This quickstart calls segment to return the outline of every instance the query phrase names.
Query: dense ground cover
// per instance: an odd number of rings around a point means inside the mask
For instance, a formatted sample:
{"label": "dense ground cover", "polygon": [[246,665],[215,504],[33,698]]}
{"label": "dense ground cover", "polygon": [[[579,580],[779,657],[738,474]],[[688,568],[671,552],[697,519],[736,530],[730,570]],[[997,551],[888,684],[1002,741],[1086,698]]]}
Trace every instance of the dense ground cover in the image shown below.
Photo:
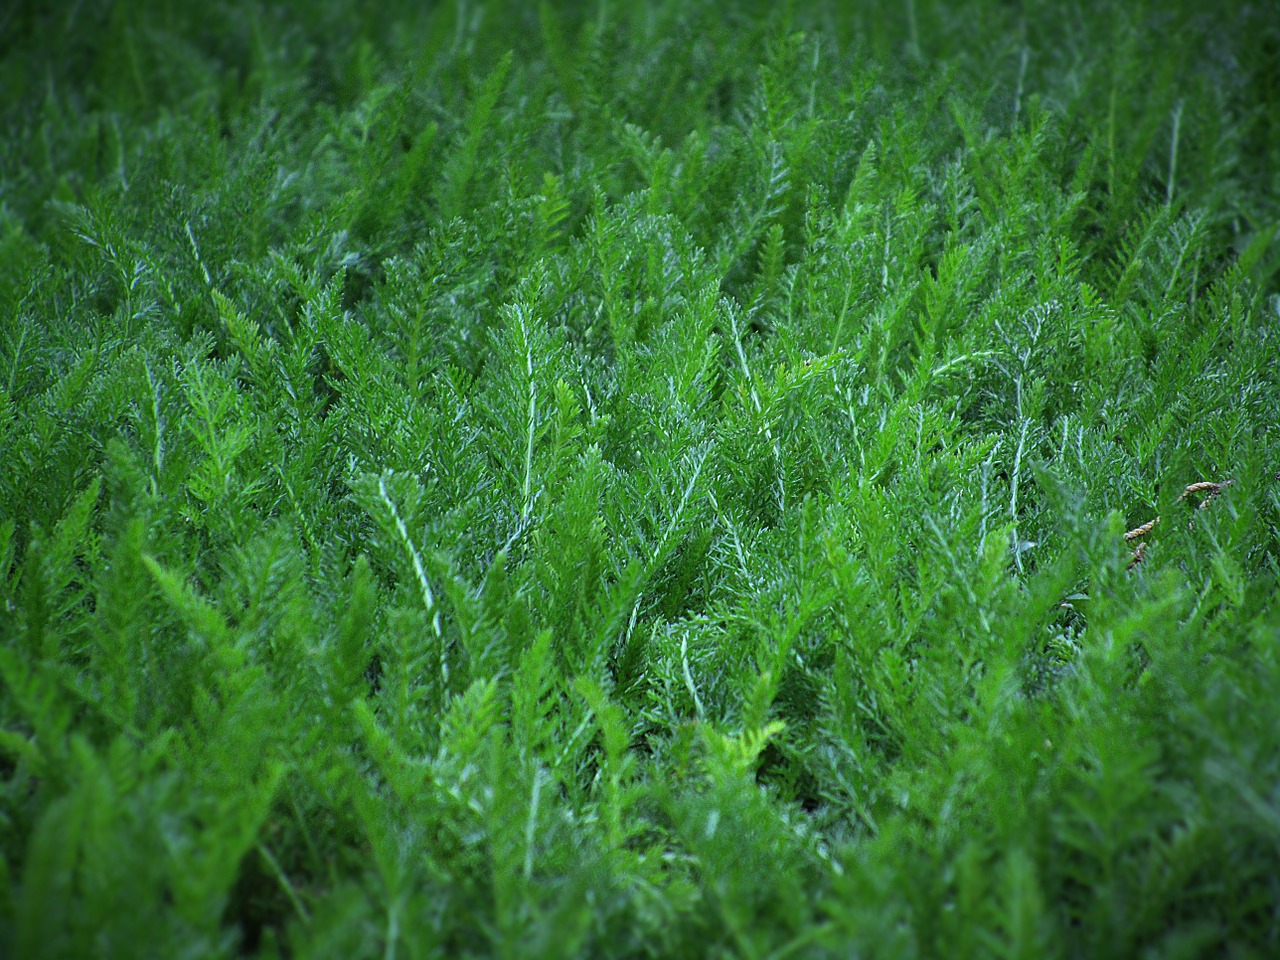
{"label": "dense ground cover", "polygon": [[1280,953],[1280,298],[1279,27],[1268,5],[1058,3],[668,4],[380,3],[377,17],[329,0],[295,4],[87,2],[7,5],[0,19],[0,762],[0,953],[8,957],[431,956],[1274,956]]}

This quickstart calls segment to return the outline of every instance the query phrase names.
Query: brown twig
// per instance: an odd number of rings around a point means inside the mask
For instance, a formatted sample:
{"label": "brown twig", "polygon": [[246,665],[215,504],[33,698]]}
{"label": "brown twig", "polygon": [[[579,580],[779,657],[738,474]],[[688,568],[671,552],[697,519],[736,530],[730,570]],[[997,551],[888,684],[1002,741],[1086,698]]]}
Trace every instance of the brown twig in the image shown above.
{"label": "brown twig", "polygon": [[[1226,488],[1235,483],[1233,478],[1221,482],[1203,481],[1188,484],[1177,500],[1181,502],[1195,496],[1201,497],[1198,509],[1203,509]],[[1150,534],[1161,520],[1158,516],[1153,519],[1124,533],[1123,538],[1126,543],[1138,541]],[[1132,553],[1127,569],[1131,569],[1144,561],[1147,551],[1147,543],[1139,542]]]}
{"label": "brown twig", "polygon": [[1152,531],[1159,522],[1159,516],[1150,521],[1125,533],[1123,537],[1126,542],[1130,542],[1144,537]]}
{"label": "brown twig", "polygon": [[1193,496],[1204,494],[1199,505],[1201,509],[1213,499],[1220,494],[1223,489],[1235,483],[1234,479],[1228,479],[1222,482],[1204,481],[1188,484],[1177,500],[1180,502]]}

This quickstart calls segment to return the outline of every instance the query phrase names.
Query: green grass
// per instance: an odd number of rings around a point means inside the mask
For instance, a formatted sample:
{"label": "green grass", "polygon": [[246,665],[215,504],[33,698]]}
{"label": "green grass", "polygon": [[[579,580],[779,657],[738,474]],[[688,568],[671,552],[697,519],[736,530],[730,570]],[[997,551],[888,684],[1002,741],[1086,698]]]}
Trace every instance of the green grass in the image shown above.
{"label": "green grass", "polygon": [[[1265,4],[959,3],[384,3],[366,17],[352,3],[85,2],[6,5],[0,19],[0,775],[0,953],[7,957],[1262,957],[1280,955],[1280,289],[1280,20]],[[1140,564],[1123,533],[1159,515]],[[1233,480],[1199,509],[1185,485]]]}

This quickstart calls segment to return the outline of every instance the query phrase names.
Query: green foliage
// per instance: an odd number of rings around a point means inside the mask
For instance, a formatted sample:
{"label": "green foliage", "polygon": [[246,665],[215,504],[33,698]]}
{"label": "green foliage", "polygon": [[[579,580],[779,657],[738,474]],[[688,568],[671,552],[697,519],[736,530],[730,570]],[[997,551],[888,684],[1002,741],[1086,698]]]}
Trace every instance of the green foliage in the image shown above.
{"label": "green foliage", "polygon": [[[333,0],[270,4],[20,3],[0,13],[0,124],[0,715],[0,956],[651,956],[1266,956],[1280,954],[1280,311],[1278,23],[1263,5],[902,3],[383,4],[376,18]],[[1124,531],[1159,517],[1137,556]]]}

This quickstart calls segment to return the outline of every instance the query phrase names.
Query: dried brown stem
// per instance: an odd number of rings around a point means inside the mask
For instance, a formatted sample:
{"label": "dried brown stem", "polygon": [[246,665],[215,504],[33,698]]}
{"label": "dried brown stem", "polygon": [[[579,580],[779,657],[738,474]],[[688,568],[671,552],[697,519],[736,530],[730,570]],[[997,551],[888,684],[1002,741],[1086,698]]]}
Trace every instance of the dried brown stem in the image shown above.
{"label": "dried brown stem", "polygon": [[1179,498],[1179,502],[1193,496],[1204,494],[1201,503],[1201,507],[1219,494],[1224,489],[1234,483],[1234,479],[1228,479],[1222,482],[1202,481],[1187,485]]}
{"label": "dried brown stem", "polygon": [[1144,537],[1152,531],[1159,522],[1159,517],[1157,517],[1142,525],[1130,530],[1124,534],[1124,541],[1130,542]]}

